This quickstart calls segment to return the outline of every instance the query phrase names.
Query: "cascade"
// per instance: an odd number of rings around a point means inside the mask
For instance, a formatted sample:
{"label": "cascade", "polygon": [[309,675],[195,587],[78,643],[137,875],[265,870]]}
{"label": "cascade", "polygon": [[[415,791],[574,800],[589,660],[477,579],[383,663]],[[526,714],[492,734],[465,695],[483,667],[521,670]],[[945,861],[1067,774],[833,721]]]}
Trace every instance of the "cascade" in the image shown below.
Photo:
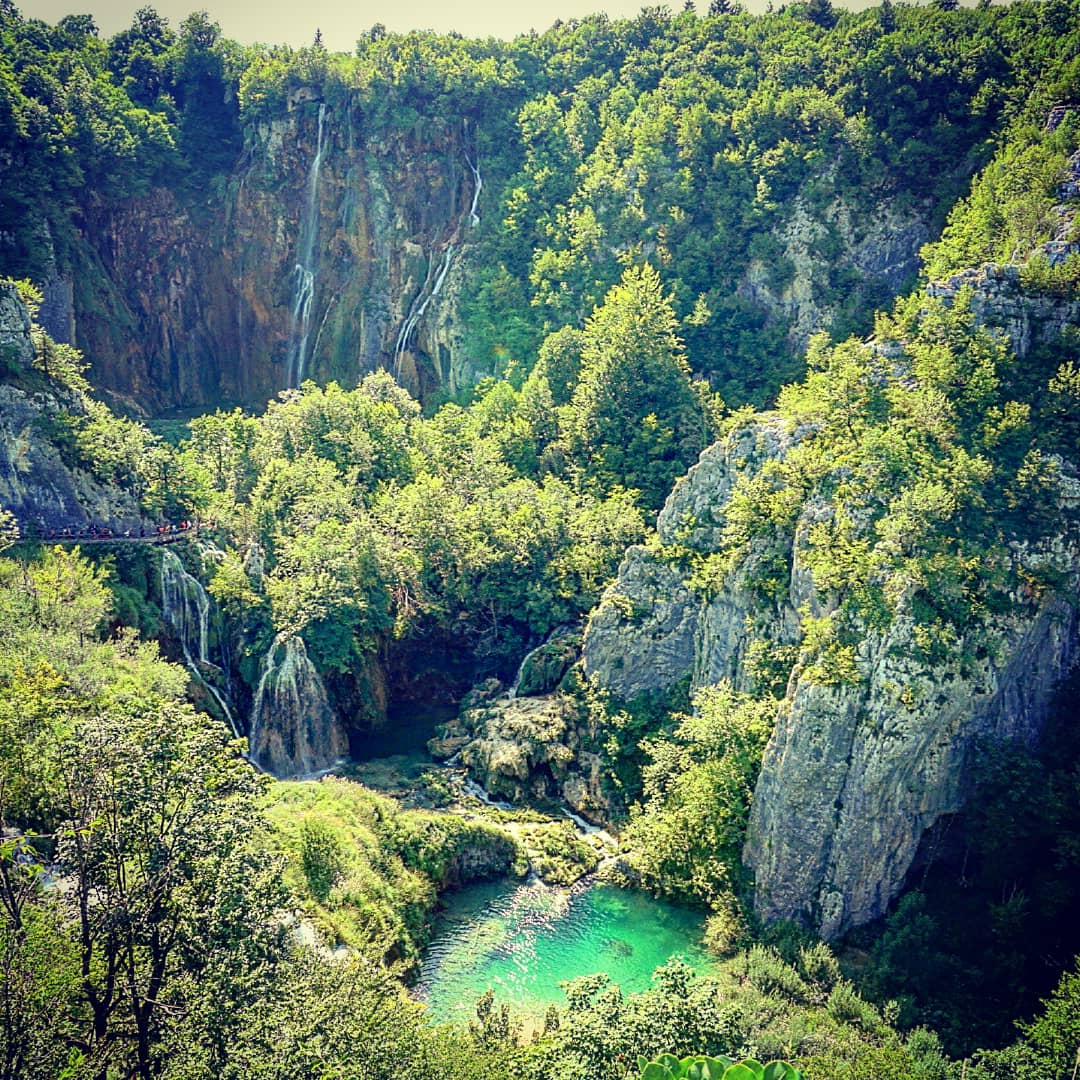
{"label": "cascade", "polygon": [[[454,237],[460,233],[463,226],[459,225],[456,234],[447,241],[442,263],[433,281],[434,260],[430,263],[424,283],[414,300],[397,336],[394,351],[394,376],[400,381],[402,357],[408,349],[411,339],[417,325],[432,301],[439,296],[457,250]],[[475,228],[480,222],[477,209],[483,182],[478,165],[464,152],[465,159],[474,177],[474,189],[471,204],[467,213],[469,225]]]}
{"label": "cascade", "polygon": [[263,660],[251,714],[249,744],[251,758],[256,764],[277,776],[311,776],[330,768],[347,755],[348,743],[344,730],[330,703],[326,689],[299,636],[282,632],[277,636]]}
{"label": "cascade", "polygon": [[240,737],[238,726],[223,694],[204,677],[202,666],[223,670],[209,659],[209,622],[211,601],[201,583],[187,571],[174,551],[166,548],[162,552],[160,575],[163,617],[174,630],[180,643],[187,668],[216,701],[235,736]]}
{"label": "cascade", "polygon": [[303,379],[310,333],[311,313],[317,269],[315,246],[318,229],[318,198],[319,176],[323,155],[324,126],[326,105],[319,103],[316,153],[308,173],[305,204],[301,220],[294,276],[291,336],[287,366],[287,374],[290,387],[299,387]]}

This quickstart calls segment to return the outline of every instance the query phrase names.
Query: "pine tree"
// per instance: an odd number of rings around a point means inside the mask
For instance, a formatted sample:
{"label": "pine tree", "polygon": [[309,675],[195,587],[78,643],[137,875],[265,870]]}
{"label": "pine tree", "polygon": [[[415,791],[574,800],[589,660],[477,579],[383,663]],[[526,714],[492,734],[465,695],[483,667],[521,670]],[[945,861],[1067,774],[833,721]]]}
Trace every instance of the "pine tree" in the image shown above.
{"label": "pine tree", "polygon": [[643,504],[658,509],[676,478],[686,471],[708,439],[681,340],[675,334],[676,320],[670,299],[664,293],[658,272],[649,265],[629,268],[589,319],[582,335],[581,374],[569,405],[560,411],[564,437],[572,458],[583,462],[585,478],[605,489],[617,484],[641,491]]}

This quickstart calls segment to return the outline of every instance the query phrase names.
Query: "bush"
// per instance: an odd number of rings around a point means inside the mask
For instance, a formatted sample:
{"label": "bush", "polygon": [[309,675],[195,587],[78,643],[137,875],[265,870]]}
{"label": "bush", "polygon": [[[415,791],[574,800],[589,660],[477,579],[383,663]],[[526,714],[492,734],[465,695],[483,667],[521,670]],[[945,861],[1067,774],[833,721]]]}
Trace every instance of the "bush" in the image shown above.
{"label": "bush", "polygon": [[339,837],[328,823],[317,818],[308,817],[302,822],[300,835],[301,859],[303,871],[312,895],[319,901],[325,903],[334,885],[340,878],[344,870],[345,863],[343,846]]}

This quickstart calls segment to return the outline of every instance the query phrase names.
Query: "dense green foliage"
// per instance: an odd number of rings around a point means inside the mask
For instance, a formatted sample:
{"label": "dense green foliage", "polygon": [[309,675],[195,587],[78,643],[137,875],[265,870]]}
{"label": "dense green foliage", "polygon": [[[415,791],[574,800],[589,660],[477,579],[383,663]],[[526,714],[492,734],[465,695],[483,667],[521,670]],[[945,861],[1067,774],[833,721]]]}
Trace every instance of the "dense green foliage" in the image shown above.
{"label": "dense green foliage", "polygon": [[[492,384],[468,411],[449,404],[429,420],[421,419],[417,405],[384,374],[370,375],[355,392],[311,385],[272,404],[262,418],[220,413],[195,420],[180,461],[186,472],[202,481],[192,497],[232,542],[209,587],[226,610],[243,611],[249,633],[259,640],[259,628],[302,632],[316,663],[324,670],[355,668],[388,638],[438,632],[481,655],[503,661],[591,606],[626,545],[640,536],[644,523],[631,495],[620,488],[596,495],[544,468],[516,465],[518,448],[534,442],[516,392],[507,384]],[[255,542],[265,550],[264,575],[244,571],[244,552]]]}
{"label": "dense green foliage", "polygon": [[[855,13],[834,11],[828,3],[798,4],[755,18],[722,4],[705,17],[647,7],[632,21],[593,16],[504,43],[417,32],[396,36],[376,27],[360,38],[353,56],[227,42],[205,12],[192,15],[175,31],[149,7],[136,12],[131,27],[105,42],[88,16],[72,16],[51,27],[6,5],[0,15],[0,144],[13,160],[0,205],[1,271],[42,281],[58,270],[92,273],[95,256],[79,248],[78,219],[162,184],[181,197],[222,183],[260,123],[283,112],[293,90],[318,86],[322,99],[376,144],[465,131],[468,154],[484,164],[484,212],[475,238],[464,317],[468,349],[476,368],[522,378],[547,334],[581,327],[627,267],[650,261],[663,273],[692,370],[707,376],[728,402],[763,404],[801,370],[800,339],[789,337],[793,303],[811,302],[838,335],[869,329],[869,314],[896,287],[873,269],[882,238],[855,259],[848,252],[892,214],[897,223],[938,222],[990,154],[992,138],[1015,116],[1040,127],[1051,104],[1075,95],[1075,3],[1053,0],[971,10],[900,5]],[[1012,192],[1049,178],[1062,147],[1032,156],[1019,148]],[[933,266],[1001,241],[957,236],[955,228]],[[1012,205],[993,178],[971,198],[992,217]]]}
{"label": "dense green foliage", "polygon": [[[130,633],[102,642],[95,633],[108,613],[109,594],[104,575],[76,552],[53,549],[27,563],[0,558],[0,989],[0,1056],[5,1077],[261,1077],[307,1076],[317,1061],[332,1060],[340,1077],[390,1077],[409,1064],[446,1079],[482,1075],[480,1058],[452,1037],[430,1035],[379,954],[413,942],[399,927],[411,917],[413,933],[421,933],[420,911],[433,900],[430,879],[406,870],[387,832],[364,849],[355,830],[356,850],[339,850],[344,885],[357,893],[366,949],[328,962],[300,944],[285,918],[297,883],[276,854],[306,822],[341,821],[341,813],[377,813],[384,802],[347,784],[325,801],[317,785],[296,796],[286,784],[272,794],[217,725],[182,701],[187,676]],[[315,828],[300,838],[306,854],[326,873],[333,834]],[[314,809],[298,822],[285,808],[297,796]],[[259,808],[270,797],[269,821]]]}
{"label": "dense green foliage", "polygon": [[484,853],[494,873],[508,870],[517,852],[513,840],[496,827],[450,815],[401,810],[396,802],[348,781],[328,777],[319,782],[280,782],[272,785],[265,804],[265,814],[274,832],[269,848],[281,850],[285,857],[283,879],[295,902],[331,944],[342,945],[414,963],[427,936],[428,919],[438,891],[455,880],[455,860],[465,850]]}
{"label": "dense green foliage", "polygon": [[651,761],[644,769],[644,798],[624,835],[633,852],[632,862],[650,888],[689,901],[708,905],[719,911],[730,910],[734,892],[741,885],[741,853],[749,807],[764,747],[772,728],[775,705],[767,700],[757,701],[736,695],[726,683],[699,693],[692,715],[683,715],[671,736],[655,739],[646,746]]}
{"label": "dense green foliage", "polygon": [[730,1058],[688,1057],[681,1060],[668,1053],[653,1061],[639,1060],[642,1080],[801,1080],[800,1072],[788,1063],[777,1060],[764,1065],[752,1059],[734,1063]]}
{"label": "dense green foliage", "polygon": [[[883,286],[845,256],[875,216],[949,223],[924,255],[932,278],[991,261],[1022,263],[1021,290],[1054,299],[1076,296],[1076,256],[1053,262],[1042,244],[1077,240],[1057,186],[1080,141],[1076,112],[1045,132],[1048,106],[1078,97],[1076,2],[837,11],[817,0],[756,19],[718,1],[707,17],[646,7],[635,20],[585,19],[508,43],[371,30],[352,56],[230,44],[203,12],[173,30],[149,8],[107,43],[84,15],[48,27],[0,0],[0,152],[10,164],[0,188],[0,268],[39,281],[80,264],[80,217],[168,185],[182,201],[219,189],[255,126],[283,110],[291,90],[310,84],[376,138],[464,128],[483,162],[490,206],[477,231],[465,325],[474,360],[497,376],[429,415],[383,371],[350,388],[304,384],[255,415],[234,409],[195,418],[178,448],[91,398],[78,353],[34,330],[35,370],[2,373],[24,389],[56,392],[41,431],[66,462],[134,495],[148,517],[209,516],[220,550],[206,564],[209,591],[230,622],[247,691],[275,634],[301,634],[313,661],[358,716],[378,713],[377,668],[415,649],[506,675],[524,649],[593,607],[621,557],[705,444],[746,430],[747,411],[722,420],[722,404],[777,402],[773,420],[800,434],[788,454],[735,483],[717,553],[662,549],[706,597],[742,568],[764,604],[788,595],[796,522],[808,503],[827,508],[798,539],[802,567],[825,606],[800,612],[797,642],[754,641],[747,655],[752,693],[718,685],[685,702],[612,702],[580,689],[616,804],[629,808],[625,866],[646,887],[711,908],[708,941],[728,959],[715,978],[697,979],[677,961],[658,971],[652,990],[627,998],[600,974],[575,981],[534,1042],[519,1047],[510,1014],[489,996],[467,1032],[431,1031],[399,982],[418,954],[439,889],[455,883],[463,853],[481,850],[508,868],[518,849],[503,830],[452,815],[411,811],[344,780],[270,785],[252,771],[218,725],[183,702],[188,678],[128,627],[155,628],[153,567],[137,555],[92,561],[60,548],[0,562],[0,1075],[171,1078],[470,1076],[574,1079],[625,1074],[639,1054],[790,1057],[808,1080],[944,1080],[959,1073],[926,1023],[962,1052],[994,1039],[1047,985],[1025,958],[1033,943],[1058,958],[1072,952],[1078,825],[1075,736],[1058,732],[1040,754],[988,746],[964,826],[978,886],[963,898],[939,867],[871,938],[862,997],[828,948],[777,935],[786,952],[746,944],[741,851],[760,758],[791,675],[834,686],[860,681],[859,641],[905,626],[912,658],[963,677],[994,647],[995,618],[1031,609],[1060,583],[1052,558],[1023,565],[1013,554],[1060,531],[1062,486],[1080,451],[1080,340],[1068,335],[1017,359],[974,315],[968,291],[947,304],[918,291],[871,320]],[[1012,1046],[975,1054],[968,1078],[1065,1076],[1078,1058],[1080,975],[1070,972]],[[747,281],[794,289],[790,221],[814,218],[812,297],[834,330],[812,341],[802,382],[783,319],[750,300]],[[570,877],[597,857],[566,830],[530,837],[546,877]],[[961,927],[970,940],[943,956],[939,940]],[[896,709],[913,707],[912,687],[895,686]]]}

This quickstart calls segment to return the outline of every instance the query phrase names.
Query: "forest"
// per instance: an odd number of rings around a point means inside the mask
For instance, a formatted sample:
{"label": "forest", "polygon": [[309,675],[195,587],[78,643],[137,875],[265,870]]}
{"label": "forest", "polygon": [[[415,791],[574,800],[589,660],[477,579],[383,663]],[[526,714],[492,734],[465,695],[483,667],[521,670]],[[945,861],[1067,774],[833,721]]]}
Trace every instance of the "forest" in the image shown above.
{"label": "forest", "polygon": [[[752,16],[731,0],[574,20],[511,41],[361,28],[353,54],[229,42],[206,10],[173,27],[149,6],[109,40],[86,14],[48,24],[0,1],[0,1077],[65,1080],[428,1076],[579,1080],[677,1076],[825,1080],[1074,1080],[1080,1057],[1080,668],[1080,3],[892,3],[855,12],[810,0]],[[597,964],[562,982],[558,1002],[527,1016],[492,987],[451,1022],[423,1002],[431,946],[457,893],[480,879],[523,884],[570,904],[597,881],[692,913],[707,963],[673,955],[630,992]],[[419,732],[420,764],[376,750],[402,726]]]}

